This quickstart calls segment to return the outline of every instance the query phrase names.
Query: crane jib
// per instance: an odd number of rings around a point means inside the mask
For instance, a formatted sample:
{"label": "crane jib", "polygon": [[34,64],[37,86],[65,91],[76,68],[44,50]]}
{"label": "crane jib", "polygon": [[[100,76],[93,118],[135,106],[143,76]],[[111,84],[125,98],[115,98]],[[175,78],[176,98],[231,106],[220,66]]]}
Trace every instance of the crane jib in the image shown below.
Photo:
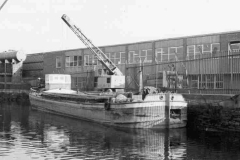
{"label": "crane jib", "polygon": [[90,40],[85,36],[77,26],[73,24],[68,16],[64,14],[62,17],[62,19],[69,27],[77,36],[86,46],[98,59],[106,68],[112,76],[113,75],[117,75],[121,76],[123,75],[119,68],[101,51],[98,47],[94,46]]}

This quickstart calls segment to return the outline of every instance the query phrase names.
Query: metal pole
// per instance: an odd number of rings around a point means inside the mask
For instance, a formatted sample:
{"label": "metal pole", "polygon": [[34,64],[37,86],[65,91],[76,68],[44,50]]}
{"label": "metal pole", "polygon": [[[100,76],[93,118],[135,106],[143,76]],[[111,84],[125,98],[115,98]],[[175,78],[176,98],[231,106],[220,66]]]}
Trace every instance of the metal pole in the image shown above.
{"label": "metal pole", "polygon": [[157,85],[157,81],[158,71],[158,67],[156,57],[155,59],[155,63],[156,61],[155,68],[155,73],[156,71],[155,75],[156,73],[155,78],[155,82],[156,88],[158,88]]}
{"label": "metal pole", "polygon": [[177,72],[176,59],[176,54],[175,57],[175,93],[177,93],[177,80],[178,76],[177,78]]}
{"label": "metal pole", "polygon": [[203,48],[199,47],[198,48],[200,52],[199,57],[199,90],[201,95],[201,87],[202,87],[201,83],[203,83],[201,71],[200,67],[201,69],[201,61],[202,49]]}
{"label": "metal pole", "polygon": [[143,65],[141,61],[141,58],[139,58],[140,62],[140,70],[139,75],[140,73],[139,78],[139,92],[142,92],[143,86]]}

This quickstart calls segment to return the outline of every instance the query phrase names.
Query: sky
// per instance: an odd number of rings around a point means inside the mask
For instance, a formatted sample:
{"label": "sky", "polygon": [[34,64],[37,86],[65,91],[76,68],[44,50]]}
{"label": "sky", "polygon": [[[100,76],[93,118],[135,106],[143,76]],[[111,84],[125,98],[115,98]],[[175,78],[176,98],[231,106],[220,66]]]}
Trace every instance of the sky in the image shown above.
{"label": "sky", "polygon": [[[234,31],[240,31],[239,11],[240,0],[8,0],[0,12],[0,51],[13,50],[21,50],[27,54],[81,48],[85,48],[85,46],[62,20],[62,15],[65,14],[72,20],[93,43],[96,46],[100,46],[120,44],[161,39],[205,34]],[[5,1],[6,0],[0,0],[0,5]]]}

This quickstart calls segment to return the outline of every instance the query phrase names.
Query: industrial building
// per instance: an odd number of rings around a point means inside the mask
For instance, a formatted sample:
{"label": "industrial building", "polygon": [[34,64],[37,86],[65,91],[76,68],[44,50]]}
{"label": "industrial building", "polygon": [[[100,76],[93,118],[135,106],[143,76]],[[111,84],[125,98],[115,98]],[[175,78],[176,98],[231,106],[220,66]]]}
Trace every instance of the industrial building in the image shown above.
{"label": "industrial building", "polygon": [[26,54],[22,52],[11,50],[8,51],[0,52],[0,89],[20,89],[24,88],[23,82],[22,79],[22,68],[23,62],[26,58]]}
{"label": "industrial building", "polygon": [[[240,67],[239,63],[240,37],[240,31],[231,32],[192,36],[149,41],[98,47],[110,58],[111,61],[115,63],[125,76],[126,85],[126,89],[135,90],[139,87],[139,70],[143,70],[143,84],[158,87],[163,85],[164,81],[162,73],[166,71],[177,71],[176,75],[181,77],[177,87],[179,91],[187,90],[192,92],[213,93],[237,93],[240,89]],[[72,78],[72,89],[91,90],[96,87],[94,77],[101,76],[101,70],[102,66],[88,48],[81,48],[80,49],[66,50],[33,54],[29,54],[23,64],[23,79],[36,86],[38,78],[44,78],[45,74],[56,73],[70,74]],[[171,76],[165,78],[171,81]]]}

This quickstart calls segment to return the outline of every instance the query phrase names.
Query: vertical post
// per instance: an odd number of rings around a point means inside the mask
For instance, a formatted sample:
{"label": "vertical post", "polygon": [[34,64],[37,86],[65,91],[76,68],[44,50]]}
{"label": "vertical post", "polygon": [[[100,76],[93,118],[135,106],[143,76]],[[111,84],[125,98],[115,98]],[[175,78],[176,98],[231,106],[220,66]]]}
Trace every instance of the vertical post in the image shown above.
{"label": "vertical post", "polygon": [[176,63],[177,65],[176,60],[177,62],[176,51],[175,53],[175,93],[177,93],[177,78],[178,80],[177,71],[177,66]]}
{"label": "vertical post", "polygon": [[199,90],[201,95],[201,87],[202,87],[201,83],[203,83],[201,71],[201,59],[202,55],[201,57],[202,53],[202,48],[199,46],[198,48],[200,53],[199,56]]}
{"label": "vertical post", "polygon": [[158,83],[157,85],[158,77],[158,63],[157,56],[158,56],[156,52],[155,45],[155,41],[153,41],[152,44],[152,52],[153,60],[155,61],[153,61],[155,65],[155,87],[158,88]]}
{"label": "vertical post", "polygon": [[171,93],[169,93],[165,94],[166,97],[165,98],[166,102],[165,100],[165,122],[166,128],[169,128],[170,120],[170,113],[171,101],[170,103],[171,99]]}
{"label": "vertical post", "polygon": [[157,84],[158,74],[158,66],[156,62],[155,67],[156,65],[155,70],[155,75],[156,73],[155,78],[155,84],[156,86],[154,87],[158,88]]}
{"label": "vertical post", "polygon": [[141,94],[143,87],[143,68],[142,63],[140,58],[140,66],[139,77],[140,75],[139,80],[139,91]]}
{"label": "vertical post", "polygon": [[230,58],[231,70],[231,81],[230,79],[231,83],[231,90],[232,90],[234,85],[233,84],[233,53]]}
{"label": "vertical post", "polygon": [[87,72],[86,83],[86,91],[88,91],[88,70],[87,68]]}

